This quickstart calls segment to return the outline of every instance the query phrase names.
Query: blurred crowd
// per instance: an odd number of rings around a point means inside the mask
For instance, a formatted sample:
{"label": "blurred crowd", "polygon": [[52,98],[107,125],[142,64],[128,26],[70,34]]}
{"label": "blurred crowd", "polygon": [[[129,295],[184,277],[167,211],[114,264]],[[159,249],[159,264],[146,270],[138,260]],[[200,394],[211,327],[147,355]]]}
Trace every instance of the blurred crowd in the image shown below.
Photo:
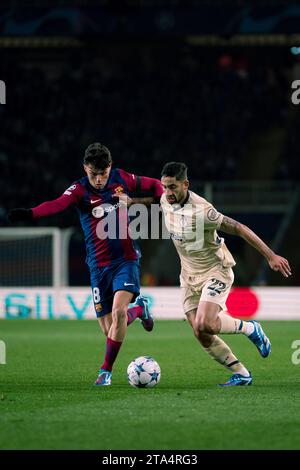
{"label": "blurred crowd", "polygon": [[[245,0],[201,0],[201,2],[198,0],[56,0],[55,6],[78,6],[83,7],[90,6],[117,7],[121,8],[128,7],[160,7],[164,6],[171,7],[187,7],[185,6],[199,7],[199,2],[201,5],[216,6],[222,6],[228,4],[228,6],[245,6]],[[1,6],[6,7],[19,7],[23,6],[38,7],[53,7],[53,0],[1,0]],[[274,0],[264,0],[264,6],[274,6]],[[252,0],[251,5],[261,5],[261,0]],[[276,0],[276,5],[280,5],[285,3],[285,0]]]}
{"label": "blurred crowd", "polygon": [[[44,201],[56,198],[74,181],[83,175],[82,161],[85,148],[92,142],[100,141],[110,148],[115,165],[137,174],[160,178],[161,167],[168,161],[183,161],[188,164],[190,180],[209,181],[233,180],[247,177],[247,170],[258,163],[254,156],[256,138],[281,131],[282,138],[273,178],[297,180],[300,176],[297,139],[300,117],[298,107],[291,104],[290,76],[284,65],[256,49],[226,51],[215,48],[191,46],[181,41],[120,42],[111,42],[87,43],[85,48],[59,49],[26,49],[3,54],[0,69],[0,79],[5,80],[7,91],[6,105],[0,106],[0,173],[1,177],[0,226],[8,225],[6,215],[8,210],[15,207],[32,207]],[[169,244],[143,245],[144,284],[177,285],[178,261]],[[88,281],[84,263],[85,252],[81,231],[75,229],[70,246],[70,285],[85,285]],[[250,270],[249,260],[235,239],[233,247],[229,238],[228,243],[239,262],[240,269],[236,271],[237,283],[247,285],[255,278],[257,269]],[[79,225],[75,211],[70,210],[55,216],[38,220],[33,224],[66,227]],[[169,270],[155,269],[153,258],[162,260],[165,253]],[[257,222],[251,224],[267,242],[271,241]],[[276,229],[277,221],[270,224]]]}
{"label": "blurred crowd", "polygon": [[[0,107],[1,132],[0,141],[1,206],[0,211],[1,225],[5,224],[4,214],[9,208],[21,206],[29,207],[58,196],[76,179],[82,176],[82,159],[85,147],[93,141],[100,141],[109,147],[116,165],[135,173],[158,177],[164,163],[171,160],[186,161],[194,180],[214,180],[235,179],[238,162],[256,133],[285,124],[289,102],[288,87],[281,72],[249,59],[244,55],[232,55],[174,42],[161,41],[141,44],[131,43],[101,45],[82,50],[31,52],[15,58],[6,58],[1,65],[1,77],[7,84],[7,104]],[[67,215],[63,222],[67,225],[71,222]]]}

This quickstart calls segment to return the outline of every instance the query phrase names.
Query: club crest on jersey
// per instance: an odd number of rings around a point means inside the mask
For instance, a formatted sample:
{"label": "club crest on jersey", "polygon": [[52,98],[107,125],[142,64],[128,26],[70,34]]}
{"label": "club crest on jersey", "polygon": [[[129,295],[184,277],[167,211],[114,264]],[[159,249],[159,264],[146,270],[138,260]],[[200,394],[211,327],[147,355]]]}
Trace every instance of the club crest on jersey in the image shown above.
{"label": "club crest on jersey", "polygon": [[96,312],[101,312],[102,310],[102,304],[101,303],[97,303],[96,305],[95,303],[95,308]]}
{"label": "club crest on jersey", "polygon": [[119,194],[122,193],[124,192],[122,191],[124,191],[122,186],[117,186],[119,187],[115,188],[115,193]]}
{"label": "club crest on jersey", "polygon": [[209,210],[207,214],[208,219],[211,221],[215,221],[219,218],[220,214],[221,213],[219,213],[213,208],[209,209]]}

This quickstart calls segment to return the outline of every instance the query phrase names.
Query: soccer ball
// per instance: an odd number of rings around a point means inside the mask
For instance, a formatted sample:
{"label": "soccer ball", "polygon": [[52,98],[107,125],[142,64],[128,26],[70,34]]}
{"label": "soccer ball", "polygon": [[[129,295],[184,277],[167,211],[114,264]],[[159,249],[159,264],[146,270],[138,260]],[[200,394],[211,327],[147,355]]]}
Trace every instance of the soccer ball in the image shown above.
{"label": "soccer ball", "polygon": [[161,376],[161,372],[159,364],[151,357],[147,356],[142,356],[133,360],[129,365],[127,369],[127,375],[130,386],[131,385],[138,388],[150,388],[155,386],[160,380]]}

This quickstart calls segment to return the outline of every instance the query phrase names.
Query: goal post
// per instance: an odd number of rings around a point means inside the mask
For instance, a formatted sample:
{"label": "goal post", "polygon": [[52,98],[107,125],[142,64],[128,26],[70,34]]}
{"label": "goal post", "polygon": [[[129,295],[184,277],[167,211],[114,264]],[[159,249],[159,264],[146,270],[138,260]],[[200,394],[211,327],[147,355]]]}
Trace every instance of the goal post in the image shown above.
{"label": "goal post", "polygon": [[70,237],[73,231],[71,228],[63,230],[55,227],[34,227],[32,228],[24,227],[18,228],[0,228],[0,287],[39,287],[43,286],[60,288],[68,285],[68,257]]}

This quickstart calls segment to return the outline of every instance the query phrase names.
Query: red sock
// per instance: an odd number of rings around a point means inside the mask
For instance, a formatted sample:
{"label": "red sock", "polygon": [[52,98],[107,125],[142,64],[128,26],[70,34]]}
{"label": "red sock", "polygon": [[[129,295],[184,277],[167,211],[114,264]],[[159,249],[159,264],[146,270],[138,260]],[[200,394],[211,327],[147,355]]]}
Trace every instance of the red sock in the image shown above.
{"label": "red sock", "polygon": [[106,345],[106,351],[104,361],[101,367],[101,369],[111,371],[112,369],[113,364],[118,354],[120,348],[122,344],[122,342],[118,342],[111,339],[112,338],[107,338]]}
{"label": "red sock", "polygon": [[138,305],[133,307],[129,309],[128,308],[127,314],[128,318],[127,323],[127,325],[130,325],[136,318],[141,317],[141,316],[143,312],[143,308],[140,306]]}

